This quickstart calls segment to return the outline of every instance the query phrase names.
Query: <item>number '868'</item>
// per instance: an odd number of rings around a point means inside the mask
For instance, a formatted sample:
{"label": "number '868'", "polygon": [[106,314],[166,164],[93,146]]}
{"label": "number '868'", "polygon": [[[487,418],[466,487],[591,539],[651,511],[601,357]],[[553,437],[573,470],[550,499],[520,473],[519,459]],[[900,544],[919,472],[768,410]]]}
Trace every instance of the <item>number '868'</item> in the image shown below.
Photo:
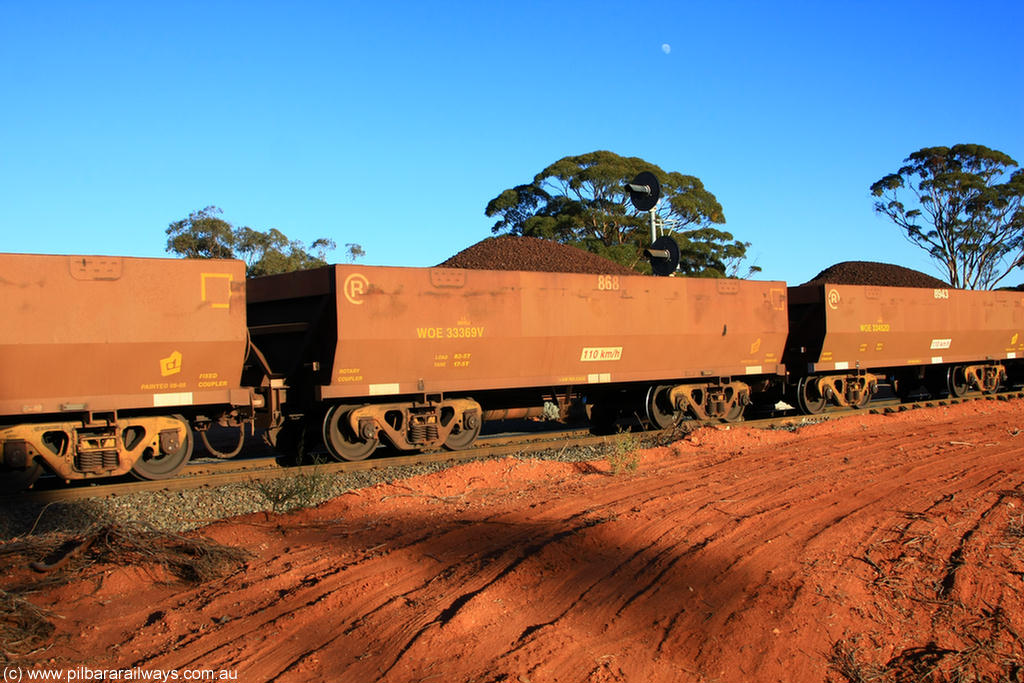
{"label": "number '868'", "polygon": [[611,291],[620,289],[620,280],[618,276],[604,275],[598,275],[598,289],[602,291]]}

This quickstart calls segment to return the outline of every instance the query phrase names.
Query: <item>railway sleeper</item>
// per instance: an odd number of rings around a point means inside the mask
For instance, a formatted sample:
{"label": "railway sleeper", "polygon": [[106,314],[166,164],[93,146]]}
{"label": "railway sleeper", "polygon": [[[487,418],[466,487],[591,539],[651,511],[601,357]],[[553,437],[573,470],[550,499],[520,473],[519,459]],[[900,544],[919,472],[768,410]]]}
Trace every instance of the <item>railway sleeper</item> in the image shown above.
{"label": "railway sleeper", "polygon": [[90,423],[70,421],[34,423],[0,427],[0,449],[4,470],[30,472],[42,465],[64,480],[117,476],[129,473],[144,479],[157,479],[175,476],[190,458],[192,450],[191,428],[183,418],[176,416],[122,417]]}

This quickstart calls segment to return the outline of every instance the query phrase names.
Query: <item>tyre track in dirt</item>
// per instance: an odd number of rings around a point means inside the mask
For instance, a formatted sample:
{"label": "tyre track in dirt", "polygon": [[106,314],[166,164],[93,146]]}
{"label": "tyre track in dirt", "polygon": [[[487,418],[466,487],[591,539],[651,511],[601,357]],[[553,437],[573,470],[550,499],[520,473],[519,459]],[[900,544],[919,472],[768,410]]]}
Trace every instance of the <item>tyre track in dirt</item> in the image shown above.
{"label": "tyre track in dirt", "polygon": [[[142,668],[228,668],[260,680],[416,681],[442,679],[476,681],[821,681],[837,675],[835,648],[879,667],[916,644],[964,642],[964,626],[948,627],[946,614],[962,614],[1004,634],[983,605],[1009,612],[1020,589],[1019,547],[1005,534],[1024,504],[1024,438],[1014,438],[1019,401],[874,415],[805,427],[794,433],[702,428],[669,447],[644,451],[638,474],[610,476],[605,465],[505,461],[467,464],[436,474],[348,494],[320,508],[281,517],[259,515],[212,525],[203,534],[256,552],[245,572],[195,589],[147,586],[144,605],[130,600],[139,572],[114,568],[101,595],[88,595],[78,583],[52,593],[49,605],[70,617],[53,655],[80,662],[104,642],[120,643],[111,657]],[[119,618],[103,620],[104,602],[119,600]]]}

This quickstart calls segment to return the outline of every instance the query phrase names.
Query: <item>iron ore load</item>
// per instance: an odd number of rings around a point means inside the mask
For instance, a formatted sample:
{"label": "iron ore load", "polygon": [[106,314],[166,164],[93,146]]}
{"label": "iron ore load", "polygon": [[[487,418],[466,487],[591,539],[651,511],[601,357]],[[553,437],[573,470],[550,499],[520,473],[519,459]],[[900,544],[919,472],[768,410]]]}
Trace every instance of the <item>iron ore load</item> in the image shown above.
{"label": "iron ore load", "polygon": [[[102,478],[128,473],[148,480],[175,476],[190,458],[196,438],[221,457],[238,453],[244,433],[258,429],[283,453],[323,448],[338,461],[371,457],[383,443],[402,451],[470,447],[486,421],[529,417],[559,419],[585,412],[595,431],[610,431],[620,417],[634,417],[659,428],[684,420],[739,421],[750,406],[772,406],[782,398],[808,414],[836,406],[863,407],[883,383],[903,397],[993,392],[1019,373],[1019,355],[1024,353],[1024,295],[1017,292],[968,292],[933,286],[845,283],[840,270],[793,288],[782,283],[631,275],[601,264],[555,273],[558,259],[538,251],[544,269],[526,261],[511,270],[478,269],[468,253],[462,267],[404,268],[339,265],[245,281],[242,262],[76,256],[0,255],[0,315],[0,450],[4,482],[28,485],[45,469],[65,480]],[[205,437],[213,424],[239,428],[239,448],[218,454]]]}

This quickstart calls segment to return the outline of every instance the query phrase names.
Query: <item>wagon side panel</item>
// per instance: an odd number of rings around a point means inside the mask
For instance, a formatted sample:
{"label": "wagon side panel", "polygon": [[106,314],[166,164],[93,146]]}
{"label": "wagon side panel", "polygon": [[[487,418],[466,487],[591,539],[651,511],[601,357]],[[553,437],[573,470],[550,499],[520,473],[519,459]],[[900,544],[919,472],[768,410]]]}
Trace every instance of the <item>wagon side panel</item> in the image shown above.
{"label": "wagon side panel", "polygon": [[151,259],[111,257],[2,254],[0,258],[0,318],[5,322],[0,333],[0,412],[6,415],[180,406],[241,400],[240,380],[246,351],[244,265],[240,261]]}
{"label": "wagon side panel", "polygon": [[813,371],[843,370],[864,367],[884,368],[1014,358],[1024,351],[1024,299],[1017,293],[890,287],[879,287],[827,284],[815,302],[825,323],[819,352],[810,356]]}
{"label": "wagon side panel", "polygon": [[330,398],[658,380],[662,379],[778,373],[786,331],[786,298],[784,284],[692,279],[524,272],[337,266],[335,275],[338,346],[329,384],[321,387],[321,396]]}

